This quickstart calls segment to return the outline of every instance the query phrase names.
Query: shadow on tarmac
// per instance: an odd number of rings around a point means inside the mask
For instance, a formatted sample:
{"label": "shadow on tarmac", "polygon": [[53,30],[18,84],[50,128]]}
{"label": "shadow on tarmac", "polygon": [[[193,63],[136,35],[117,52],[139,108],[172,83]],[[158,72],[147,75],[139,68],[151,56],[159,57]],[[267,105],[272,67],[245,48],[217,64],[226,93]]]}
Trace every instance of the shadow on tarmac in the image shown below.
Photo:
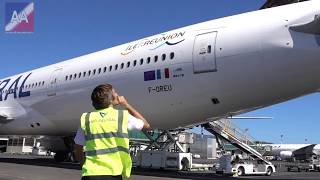
{"label": "shadow on tarmac", "polygon": [[[202,179],[212,179],[210,180],[218,179],[222,179],[226,180],[230,179],[234,179],[236,178],[225,176],[219,176],[213,173],[199,172],[191,172],[173,171],[159,170],[147,169],[137,168],[133,168],[132,173],[134,175],[151,177],[149,178],[152,179],[152,176],[155,177],[171,178],[188,179],[190,180],[193,179],[197,180]],[[33,157],[22,156],[22,157],[18,156],[16,157],[12,156],[8,157],[1,157],[0,155],[0,162],[7,163],[19,164],[36,166],[49,167],[61,168],[70,169],[74,169],[81,170],[81,166],[77,163],[61,162],[60,163],[55,161],[51,158]]]}
{"label": "shadow on tarmac", "polygon": [[0,162],[8,163],[21,164],[37,166],[52,167],[59,168],[72,169],[76,169],[81,170],[81,168],[79,164],[78,163],[62,162],[56,162],[54,159],[50,158],[38,158],[34,157],[30,158],[20,157],[0,157]]}
{"label": "shadow on tarmac", "polygon": [[231,180],[237,179],[231,176],[219,175],[218,175],[211,171],[209,172],[199,171],[201,172],[190,171],[192,172],[186,171],[177,171],[159,170],[149,169],[137,168],[133,168],[133,174],[136,175],[147,176],[154,177],[173,178],[183,179],[194,180],[199,180],[199,179],[203,180],[208,179],[212,180],[216,179]]}
{"label": "shadow on tarmac", "polygon": [[[256,176],[252,177],[248,176],[239,178],[240,177],[235,177],[222,175],[218,175],[211,171],[204,172],[204,171],[197,172],[193,171],[189,172],[190,171],[177,171],[159,170],[149,169],[137,168],[133,168],[132,173],[133,175],[150,177],[151,180],[152,177],[173,178],[183,179],[196,180],[200,180],[198,179],[204,180],[208,179],[213,180],[217,179],[230,180],[239,179],[243,180],[262,179],[280,179],[284,180],[288,179],[300,179],[297,177],[280,177],[276,175],[267,177],[268,176]],[[79,163],[61,162],[56,162],[53,158],[47,157],[22,156],[11,155],[4,157],[0,155],[0,162],[7,163],[21,164],[28,165],[60,168],[81,170]]]}

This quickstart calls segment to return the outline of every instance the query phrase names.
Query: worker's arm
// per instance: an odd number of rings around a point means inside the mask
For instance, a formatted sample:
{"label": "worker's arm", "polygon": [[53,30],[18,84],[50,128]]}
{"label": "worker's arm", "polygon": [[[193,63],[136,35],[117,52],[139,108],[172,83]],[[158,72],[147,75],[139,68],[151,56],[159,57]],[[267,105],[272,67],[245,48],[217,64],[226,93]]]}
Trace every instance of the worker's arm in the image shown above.
{"label": "worker's arm", "polygon": [[137,118],[142,120],[144,124],[143,129],[144,130],[148,130],[150,129],[150,125],[146,119],[144,118],[142,114],[138,112],[135,108],[128,103],[124,96],[116,96],[115,99],[115,103],[117,103],[125,107],[131,115]]}
{"label": "worker's arm", "polygon": [[143,129],[144,130],[148,130],[150,129],[150,125],[147,121],[142,115],[143,114],[141,114],[134,108],[129,104],[128,104],[125,106],[127,110],[128,110],[131,115],[137,118],[142,120],[144,124]]}
{"label": "worker's arm", "polygon": [[75,158],[80,164],[82,166],[84,162],[85,156],[84,158],[83,146],[76,144],[75,144],[74,148],[74,152]]}

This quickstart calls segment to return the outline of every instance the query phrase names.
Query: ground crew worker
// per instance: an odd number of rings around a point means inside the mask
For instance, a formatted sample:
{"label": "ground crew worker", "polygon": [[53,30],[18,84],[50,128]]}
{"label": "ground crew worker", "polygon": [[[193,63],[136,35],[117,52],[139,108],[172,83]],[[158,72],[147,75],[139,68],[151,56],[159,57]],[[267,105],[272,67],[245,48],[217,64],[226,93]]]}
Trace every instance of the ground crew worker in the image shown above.
{"label": "ground crew worker", "polygon": [[[97,111],[82,114],[81,119],[81,125],[77,132],[75,139],[75,154],[76,158],[82,165],[82,180],[102,180],[115,179],[130,178],[132,163],[129,151],[128,129],[130,130],[137,129],[135,130],[149,129],[150,125],[142,115],[129,104],[123,96],[119,96],[110,84],[104,84],[96,87],[93,91],[91,95],[92,104]],[[125,108],[125,110],[120,110],[120,107]],[[120,106],[116,110],[114,106]]]}

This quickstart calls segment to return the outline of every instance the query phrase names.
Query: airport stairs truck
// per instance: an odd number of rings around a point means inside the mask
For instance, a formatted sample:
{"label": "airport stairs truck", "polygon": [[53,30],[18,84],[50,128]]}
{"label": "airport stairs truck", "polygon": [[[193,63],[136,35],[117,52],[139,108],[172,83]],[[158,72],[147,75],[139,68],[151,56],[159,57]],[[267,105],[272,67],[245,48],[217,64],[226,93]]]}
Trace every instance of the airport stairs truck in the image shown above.
{"label": "airport stairs truck", "polygon": [[206,130],[214,135],[219,139],[230,143],[241,151],[245,153],[250,156],[252,160],[245,160],[238,158],[237,162],[232,159],[232,156],[237,156],[235,155],[227,154],[220,157],[217,169],[217,173],[224,173],[236,175],[240,176],[245,175],[252,175],[257,174],[270,175],[275,171],[275,167],[270,161],[266,160],[258,150],[262,151],[263,147],[259,145],[252,141],[248,140],[248,135],[244,132],[240,132],[238,128],[231,124],[230,120],[224,119],[225,120],[213,121],[203,125]]}

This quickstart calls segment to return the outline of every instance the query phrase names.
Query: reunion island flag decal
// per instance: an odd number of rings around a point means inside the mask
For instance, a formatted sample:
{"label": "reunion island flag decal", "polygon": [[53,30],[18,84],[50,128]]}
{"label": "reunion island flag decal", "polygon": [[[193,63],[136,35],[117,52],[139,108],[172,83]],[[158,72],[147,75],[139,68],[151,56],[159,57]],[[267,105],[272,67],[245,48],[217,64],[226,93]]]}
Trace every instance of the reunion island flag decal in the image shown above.
{"label": "reunion island flag decal", "polygon": [[34,3],[32,2],[9,2],[5,3],[5,32],[25,32],[27,33],[34,32]]}

